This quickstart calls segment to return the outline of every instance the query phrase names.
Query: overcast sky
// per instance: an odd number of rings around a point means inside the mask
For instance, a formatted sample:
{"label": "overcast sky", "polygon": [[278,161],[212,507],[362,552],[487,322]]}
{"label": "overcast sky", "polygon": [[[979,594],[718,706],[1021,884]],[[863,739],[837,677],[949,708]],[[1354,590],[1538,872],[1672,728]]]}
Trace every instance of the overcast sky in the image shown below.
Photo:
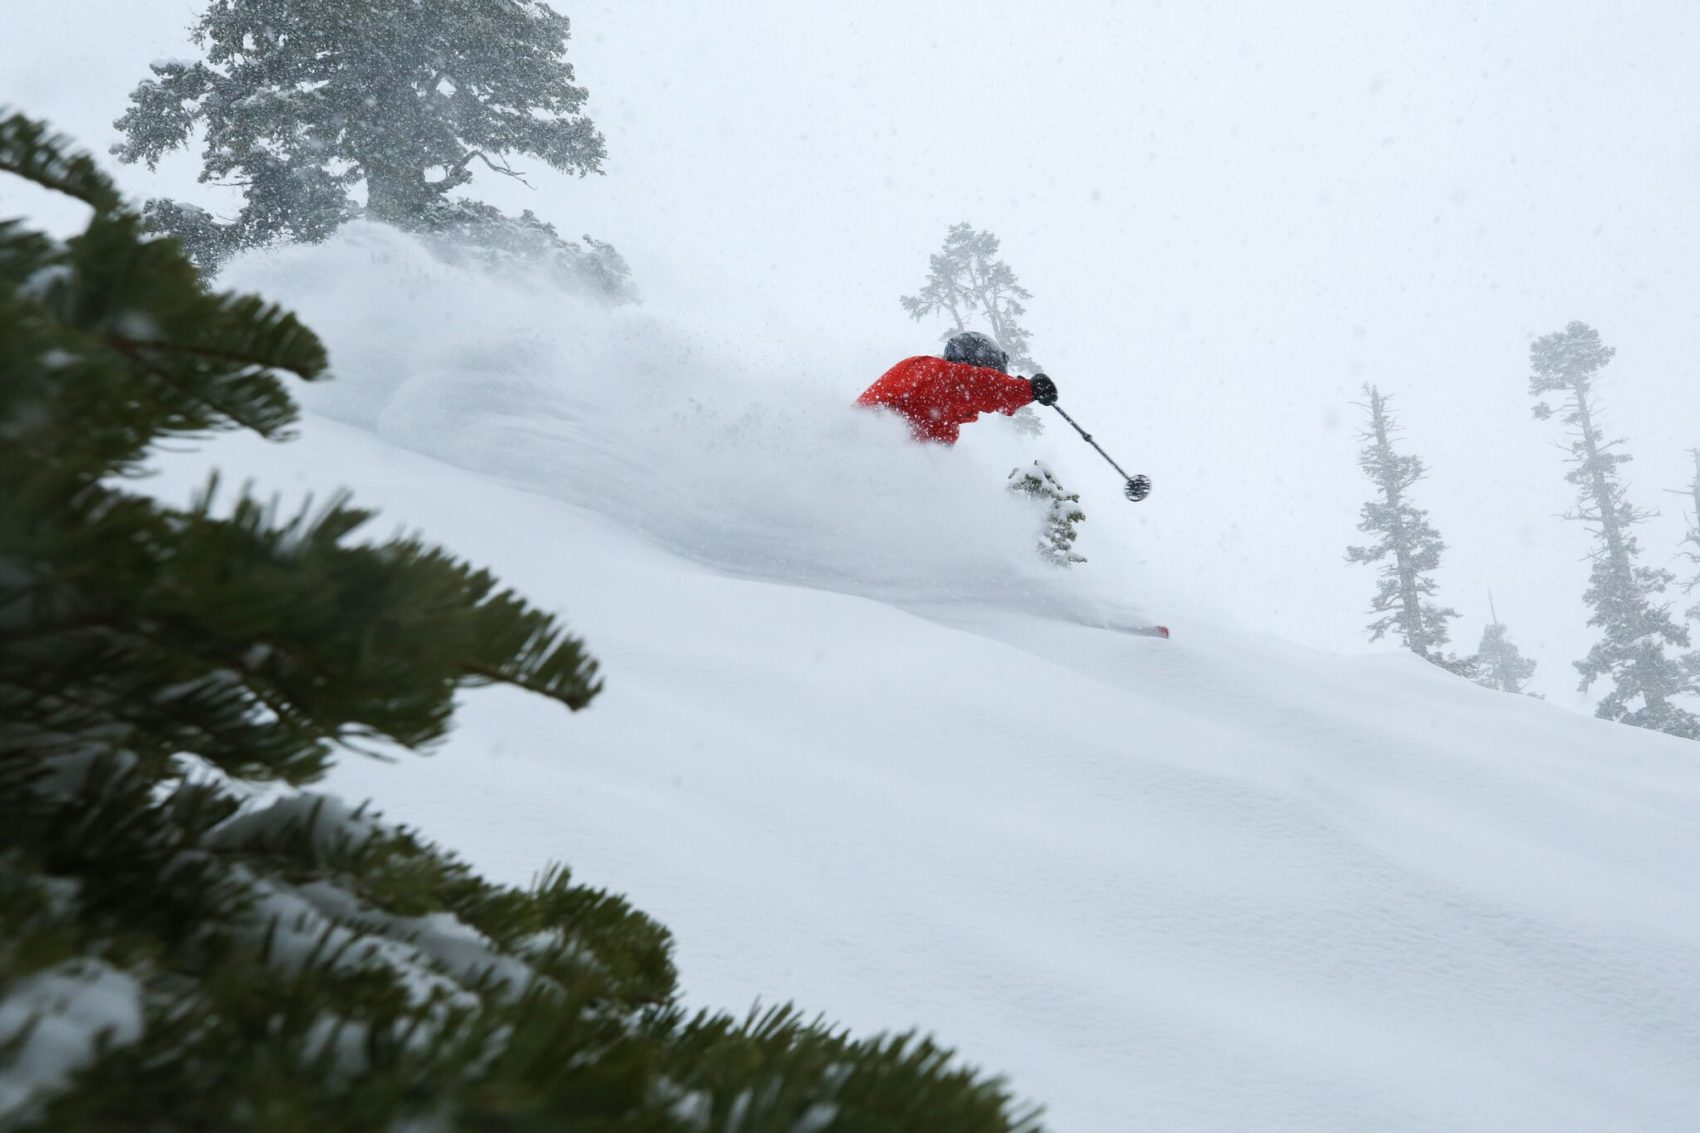
{"label": "overcast sky", "polygon": [[[488,198],[616,243],[657,307],[688,307],[798,352],[797,381],[842,386],[847,400],[898,357],[935,349],[934,328],[909,323],[896,298],[916,288],[947,226],[962,219],[1000,235],[1005,257],[1028,288],[1035,355],[1058,381],[1065,404],[1127,465],[1154,476],[1155,495],[1133,512],[1075,444],[1064,463],[1096,523],[1145,549],[1154,579],[1208,593],[1226,617],[1312,645],[1361,650],[1372,571],[1341,562],[1368,485],[1355,465],[1358,386],[1369,380],[1394,396],[1409,450],[1433,469],[1417,496],[1449,543],[1440,597],[1465,612],[1456,643],[1474,647],[1491,589],[1514,638],[1543,663],[1536,685],[1566,701],[1570,662],[1586,650],[1584,532],[1553,517],[1567,506],[1557,422],[1534,422],[1526,389],[1528,340],[1582,318],[1620,351],[1603,386],[1607,430],[1630,438],[1632,498],[1665,514],[1642,532],[1647,562],[1671,565],[1683,527],[1680,499],[1700,437],[1700,237],[1694,217],[1700,178],[1700,4],[1521,2],[1372,4],[749,2],[696,3],[559,2],[574,22],[573,58],[610,152],[606,175],[575,181],[530,164],[530,186],[478,183]],[[200,5],[183,0],[62,0],[9,13],[0,51],[0,99],[45,117],[99,152],[150,59],[194,53],[184,31]],[[181,196],[226,209],[187,155],[160,170],[119,169],[128,192]],[[63,216],[12,189],[0,189],[0,212]]]}

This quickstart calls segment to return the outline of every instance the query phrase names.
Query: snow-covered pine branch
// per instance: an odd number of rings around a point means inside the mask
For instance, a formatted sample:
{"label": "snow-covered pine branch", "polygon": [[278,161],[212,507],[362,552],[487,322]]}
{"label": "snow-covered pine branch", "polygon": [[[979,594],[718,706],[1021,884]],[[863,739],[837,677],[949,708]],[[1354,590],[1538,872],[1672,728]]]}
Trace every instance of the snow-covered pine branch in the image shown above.
{"label": "snow-covered pine branch", "polygon": [[1086,517],[1079,505],[1079,494],[1066,491],[1049,466],[1036,460],[1030,468],[1013,468],[1007,480],[1010,490],[1031,495],[1046,507],[1036,548],[1042,558],[1056,566],[1067,567],[1087,560],[1072,549],[1078,535],[1078,526]]}

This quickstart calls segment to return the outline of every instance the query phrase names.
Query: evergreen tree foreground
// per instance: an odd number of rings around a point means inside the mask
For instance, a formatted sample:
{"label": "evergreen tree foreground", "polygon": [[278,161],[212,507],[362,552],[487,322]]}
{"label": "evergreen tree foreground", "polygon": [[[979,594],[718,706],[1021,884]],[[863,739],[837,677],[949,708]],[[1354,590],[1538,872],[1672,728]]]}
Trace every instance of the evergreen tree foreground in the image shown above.
{"label": "evergreen tree foreground", "polygon": [[167,507],[123,488],[158,445],[238,428],[283,441],[297,415],[282,379],[320,379],[328,363],[320,342],[291,315],[255,297],[211,293],[173,240],[152,238],[93,163],[23,116],[0,119],[0,170],[83,200],[93,213],[83,233],[59,243],[12,219],[0,228],[0,662],[0,1128],[50,1130],[581,1130],[602,1133],[844,1133],[1036,1131],[1039,1119],[930,1041],[910,1035],[859,1040],[783,1006],[738,1019],[680,1008],[668,932],[615,895],[574,884],[564,868],[546,869],[526,888],[491,885],[443,849],[308,787],[341,751],[372,745],[422,749],[447,734],[457,690],[500,682],[579,710],[601,686],[584,644],[483,572],[420,540],[351,541],[370,514],[341,496],[290,516],[246,493],[216,507],[214,484],[187,510]]}

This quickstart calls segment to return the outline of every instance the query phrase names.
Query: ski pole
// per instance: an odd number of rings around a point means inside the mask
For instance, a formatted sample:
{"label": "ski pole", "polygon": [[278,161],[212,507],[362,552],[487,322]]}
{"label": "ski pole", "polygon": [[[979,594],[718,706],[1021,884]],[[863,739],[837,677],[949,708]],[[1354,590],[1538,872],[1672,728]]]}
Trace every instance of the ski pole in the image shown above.
{"label": "ski pole", "polygon": [[1149,477],[1143,475],[1129,476],[1120,466],[1077,422],[1058,405],[1054,401],[1050,407],[1060,414],[1125,480],[1124,494],[1130,501],[1137,502],[1144,499],[1150,493],[1151,483]]}

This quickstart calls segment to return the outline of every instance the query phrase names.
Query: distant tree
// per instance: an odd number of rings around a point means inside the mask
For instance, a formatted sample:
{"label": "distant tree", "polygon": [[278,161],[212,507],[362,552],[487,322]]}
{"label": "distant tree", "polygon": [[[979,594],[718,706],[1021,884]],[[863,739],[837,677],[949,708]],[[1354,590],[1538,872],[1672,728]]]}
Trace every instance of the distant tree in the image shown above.
{"label": "distant tree", "polygon": [[1018,282],[1011,268],[997,257],[1001,241],[989,231],[978,231],[966,222],[951,226],[941,251],[929,257],[929,275],[917,295],[900,297],[901,306],[917,321],[941,315],[949,319],[940,339],[983,325],[1009,355],[1012,367],[1037,373],[1038,367],[1029,354],[1030,336],[1018,321],[1027,311],[1021,301],[1032,297]]}
{"label": "distant tree", "polygon": [[1079,505],[1079,494],[1067,492],[1044,462],[1035,461],[1029,469],[1014,468],[1009,477],[1009,489],[1035,497],[1046,507],[1043,526],[1036,546],[1041,557],[1056,566],[1067,567],[1087,560],[1072,549],[1078,535],[1078,525],[1087,518]]}
{"label": "distant tree", "polygon": [[1476,671],[1473,679],[1486,687],[1510,693],[1525,693],[1527,682],[1537,668],[1535,660],[1524,658],[1509,637],[1505,626],[1499,622],[1490,597],[1491,623],[1485,628],[1475,658]]}
{"label": "distant tree", "polygon": [[1443,648],[1450,640],[1448,623],[1459,616],[1456,610],[1429,602],[1437,587],[1432,577],[1446,546],[1428,520],[1426,510],[1415,507],[1409,497],[1410,488],[1427,474],[1420,458],[1398,454],[1392,444],[1399,430],[1389,408],[1389,399],[1374,386],[1364,385],[1369,425],[1358,434],[1364,442],[1358,462],[1376,489],[1377,497],[1361,506],[1358,529],[1377,538],[1371,545],[1347,547],[1346,561],[1368,564],[1381,563],[1379,584],[1370,609],[1379,616],[1368,625],[1372,642],[1393,631],[1407,648],[1427,660],[1462,675],[1471,675],[1471,660],[1446,653]]}
{"label": "distant tree", "polygon": [[255,297],[211,293],[173,240],[150,239],[105,176],[33,121],[0,119],[0,170],[84,201],[92,213],[82,234],[61,243],[12,219],[0,232],[0,824],[0,1128],[79,1133],[125,1130],[593,1130],[615,1133],[855,1129],[907,1133],[1037,1133],[1038,1117],[932,1042],[912,1034],[859,1040],[783,1006],[732,1018],[681,1004],[669,932],[616,895],[575,884],[564,869],[547,869],[525,887],[493,885],[442,849],[327,795],[303,791],[346,749],[421,749],[447,734],[461,690],[499,683],[582,709],[601,688],[593,658],[556,620],[446,551],[409,537],[353,543],[370,514],[340,496],[290,516],[245,492],[217,508],[212,485],[186,509],[129,490],[152,450],[232,428],[284,440],[297,414],[282,377],[318,378],[327,364],[322,343],[291,315]]}
{"label": "distant tree", "polygon": [[[1690,667],[1666,654],[1666,648],[1687,648],[1689,634],[1670,617],[1668,604],[1654,601],[1675,577],[1670,571],[1636,565],[1640,547],[1630,528],[1655,514],[1633,508],[1616,469],[1632,458],[1619,450],[1622,440],[1605,441],[1598,425],[1599,405],[1593,385],[1616,351],[1604,345],[1596,329],[1574,320],[1562,331],[1543,336],[1532,343],[1530,393],[1538,399],[1550,394],[1561,394],[1563,419],[1570,428],[1567,480],[1578,488],[1577,506],[1565,516],[1583,523],[1595,536],[1590,583],[1583,598],[1593,611],[1588,624],[1601,628],[1602,637],[1576,665],[1584,692],[1600,677],[1610,676],[1613,687],[1595,709],[1598,717],[1691,738],[1700,738],[1700,717],[1677,704],[1677,698],[1700,690]],[[1555,412],[1546,401],[1538,400],[1533,415],[1545,421]]]}
{"label": "distant tree", "polygon": [[352,191],[364,187],[366,216],[412,230],[454,230],[471,220],[465,202],[450,195],[471,180],[475,166],[518,179],[509,157],[533,156],[556,170],[582,175],[601,172],[605,141],[581,109],[587,96],[565,58],[570,22],[539,0],[365,0],[357,5],[326,0],[213,0],[190,29],[205,58],[154,63],[154,77],[134,88],[129,109],[115,124],[126,139],[113,150],[122,160],[155,166],[166,152],[188,145],[195,129],[205,130],[201,180],[241,186],[246,203],[234,223],[221,226],[202,210],[167,202],[149,211],[154,226],[179,237],[206,267],[233,250],[279,240],[316,242],[360,211]]}

